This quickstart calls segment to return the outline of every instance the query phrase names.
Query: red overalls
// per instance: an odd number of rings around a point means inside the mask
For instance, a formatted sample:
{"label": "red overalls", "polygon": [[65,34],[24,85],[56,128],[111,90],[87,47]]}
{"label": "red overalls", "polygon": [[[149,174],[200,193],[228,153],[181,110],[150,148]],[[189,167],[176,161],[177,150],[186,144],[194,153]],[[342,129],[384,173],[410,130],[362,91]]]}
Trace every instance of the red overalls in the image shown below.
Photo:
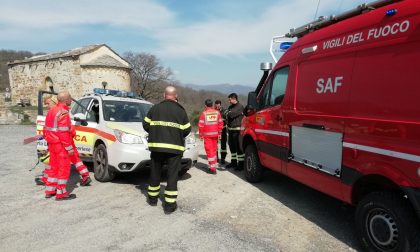
{"label": "red overalls", "polygon": [[201,113],[198,125],[199,129],[200,138],[204,138],[204,146],[208,160],[209,165],[211,171],[216,171],[217,157],[217,149],[218,139],[221,134],[223,127],[223,123],[222,118],[219,111],[210,107],[208,107]]}
{"label": "red overalls", "polygon": [[[78,171],[82,178],[82,182],[86,180],[89,176],[89,172],[87,168],[81,160],[79,156],[79,154],[73,140],[73,144],[74,154],[69,156],[71,163],[75,166],[77,171]],[[47,166],[44,170],[43,172],[43,176],[41,179],[44,183],[45,185],[51,170],[51,166]],[[76,133],[74,125],[71,125],[71,133],[73,138],[75,137]]]}
{"label": "red overalls", "polygon": [[68,193],[66,190],[66,186],[70,173],[70,160],[68,152],[74,150],[73,145],[73,138],[71,132],[71,122],[69,114],[69,107],[62,103],[60,101],[56,106],[49,110],[46,117],[44,129],[44,136],[48,144],[48,148],[50,153],[50,165],[51,167],[48,178],[46,182],[46,195],[56,195],[56,198],[68,197]]}

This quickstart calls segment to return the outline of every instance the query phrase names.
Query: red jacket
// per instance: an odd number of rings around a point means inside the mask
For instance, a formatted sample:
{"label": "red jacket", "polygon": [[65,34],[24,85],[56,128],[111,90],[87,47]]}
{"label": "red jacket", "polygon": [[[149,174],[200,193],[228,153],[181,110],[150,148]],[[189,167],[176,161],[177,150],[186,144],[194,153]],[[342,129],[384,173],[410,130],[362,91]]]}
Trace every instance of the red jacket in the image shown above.
{"label": "red jacket", "polygon": [[64,104],[59,102],[57,105],[49,110],[46,116],[45,125],[43,130],[44,132],[44,136],[47,142],[52,144],[61,142],[64,148],[68,151],[72,150],[73,139],[71,129],[71,122],[69,114],[69,108]]}
{"label": "red jacket", "polygon": [[216,137],[220,136],[223,128],[223,121],[220,113],[217,109],[207,107],[201,114],[200,117],[198,125],[199,129],[200,138],[205,137]]}

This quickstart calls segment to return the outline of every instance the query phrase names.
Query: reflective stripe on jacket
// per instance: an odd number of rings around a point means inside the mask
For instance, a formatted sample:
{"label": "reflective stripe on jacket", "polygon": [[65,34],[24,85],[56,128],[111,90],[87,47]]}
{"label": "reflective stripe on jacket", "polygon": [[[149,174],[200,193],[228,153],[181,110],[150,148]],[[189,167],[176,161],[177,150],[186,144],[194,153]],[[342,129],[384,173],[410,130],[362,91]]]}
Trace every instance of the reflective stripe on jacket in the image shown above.
{"label": "reflective stripe on jacket", "polygon": [[60,101],[57,105],[49,110],[46,116],[45,125],[43,131],[45,138],[48,143],[62,143],[66,150],[71,150],[73,142],[73,137],[71,133],[71,122],[69,114],[69,107],[62,103]]}
{"label": "reflective stripe on jacket", "polygon": [[217,137],[222,134],[221,133],[223,128],[223,121],[220,112],[216,109],[207,107],[200,115],[199,123],[198,124],[200,137]]}
{"label": "reflective stripe on jacket", "polygon": [[148,146],[151,152],[160,152],[180,154],[185,150],[185,137],[191,132],[191,126],[189,122],[188,117],[183,107],[177,102],[170,100],[164,100],[158,104],[154,105],[149,111],[143,122],[143,128],[149,133],[148,140]]}

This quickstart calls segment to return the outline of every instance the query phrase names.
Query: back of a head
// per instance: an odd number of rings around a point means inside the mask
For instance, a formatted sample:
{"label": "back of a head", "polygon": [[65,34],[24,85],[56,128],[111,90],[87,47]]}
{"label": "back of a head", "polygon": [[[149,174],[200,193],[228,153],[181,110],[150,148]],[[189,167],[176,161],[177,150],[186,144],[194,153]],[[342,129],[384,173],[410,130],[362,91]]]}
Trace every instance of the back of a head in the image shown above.
{"label": "back of a head", "polygon": [[167,86],[165,89],[164,95],[165,99],[176,100],[177,98],[177,91],[175,87],[173,86]]}
{"label": "back of a head", "polygon": [[213,101],[210,99],[206,99],[205,102],[205,106],[208,107],[212,107],[213,105]]}
{"label": "back of a head", "polygon": [[64,102],[72,98],[69,97],[71,97],[69,92],[67,91],[62,91],[58,93],[57,98],[58,102]]}
{"label": "back of a head", "polygon": [[227,97],[229,98],[233,98],[237,100],[238,100],[238,97],[236,93],[232,93]]}
{"label": "back of a head", "polygon": [[216,105],[219,104],[221,105],[221,100],[216,100],[215,103]]}

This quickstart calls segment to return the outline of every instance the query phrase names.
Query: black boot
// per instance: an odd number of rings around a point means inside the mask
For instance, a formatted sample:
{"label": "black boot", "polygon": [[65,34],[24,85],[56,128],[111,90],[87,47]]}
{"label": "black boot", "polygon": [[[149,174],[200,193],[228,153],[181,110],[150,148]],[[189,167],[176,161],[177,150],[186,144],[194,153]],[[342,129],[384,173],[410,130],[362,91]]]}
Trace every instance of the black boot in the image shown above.
{"label": "black boot", "polygon": [[235,169],[236,171],[240,171],[243,170],[243,164],[244,166],[243,162],[238,162],[237,168],[236,166]]}
{"label": "black boot", "polygon": [[45,185],[45,184],[40,177],[37,177],[33,180],[35,180],[36,185]]}
{"label": "black boot", "polygon": [[169,203],[165,202],[164,207],[164,213],[166,214],[170,214],[174,212],[174,210],[175,212],[177,208],[177,204],[176,202],[172,203]]}
{"label": "black boot", "polygon": [[147,203],[151,206],[157,206],[158,198],[156,197],[148,197],[147,199]]}
{"label": "black boot", "polygon": [[80,183],[80,186],[89,186],[92,181],[90,177],[88,175],[87,177],[83,177]]}
{"label": "black boot", "polygon": [[231,163],[224,168],[228,168],[226,169],[235,168],[237,167],[237,163],[235,162],[233,162]]}

